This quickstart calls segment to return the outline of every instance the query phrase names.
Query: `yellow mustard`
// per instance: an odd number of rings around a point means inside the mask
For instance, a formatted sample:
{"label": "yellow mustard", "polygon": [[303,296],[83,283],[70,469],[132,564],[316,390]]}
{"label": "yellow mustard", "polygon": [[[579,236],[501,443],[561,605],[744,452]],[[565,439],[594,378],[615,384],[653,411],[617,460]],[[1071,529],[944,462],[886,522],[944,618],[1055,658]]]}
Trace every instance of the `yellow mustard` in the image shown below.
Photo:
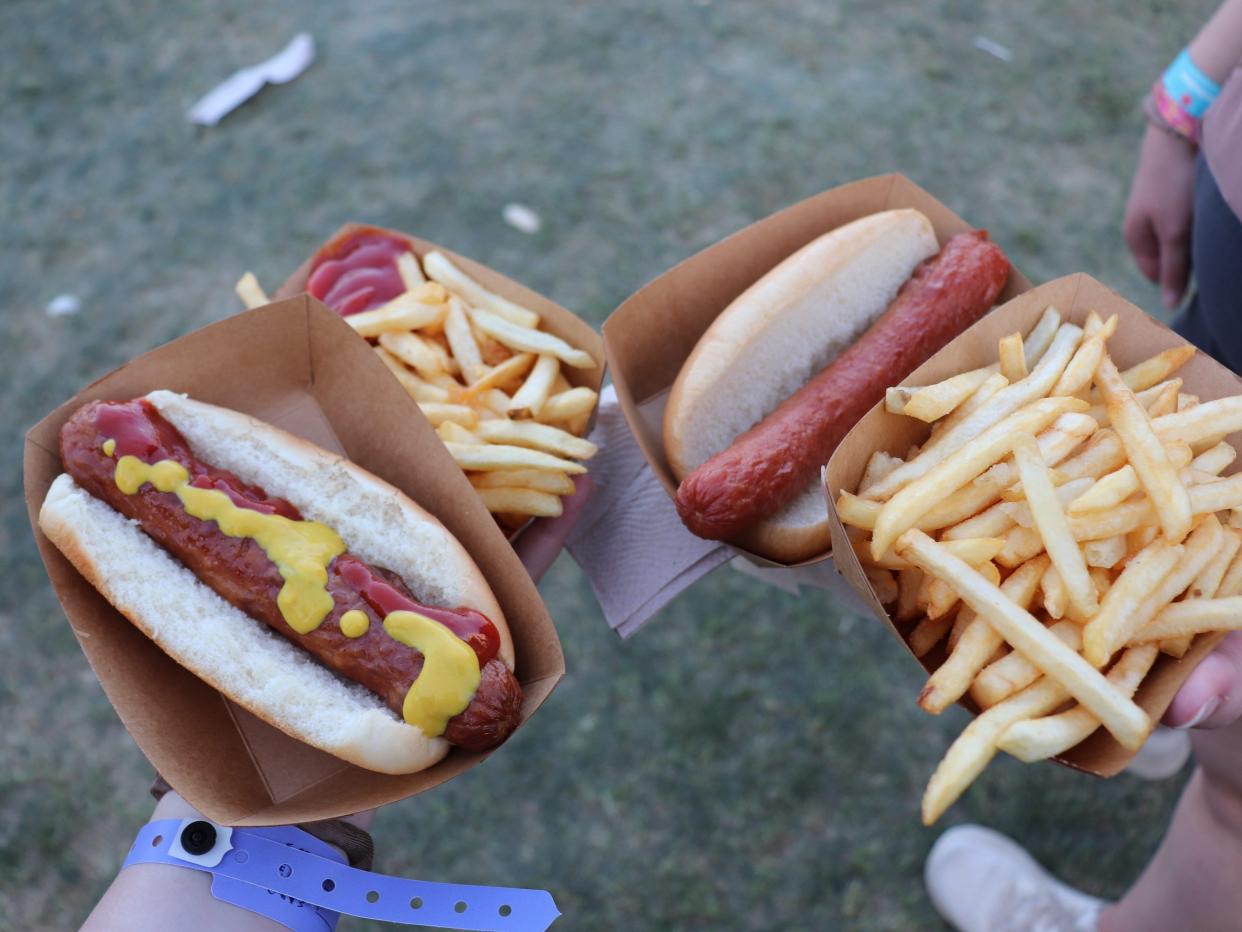
{"label": "yellow mustard", "polygon": [[369,617],[363,610],[353,609],[342,614],[340,621],[340,628],[343,634],[351,638],[356,638],[366,633],[369,627]]}
{"label": "yellow mustard", "polygon": [[334,600],[327,590],[328,565],[347,548],[341,538],[330,528],[318,522],[293,520],[278,514],[267,514],[238,506],[222,491],[190,486],[188,471],[179,463],[171,459],[149,464],[133,456],[123,456],[117,463],[115,481],[123,493],[133,495],[148,481],[158,490],[176,494],[192,517],[215,521],[225,536],[251,538],[257,542],[276,566],[285,582],[277,598],[277,605],[288,624],[300,634],[306,634],[318,627],[334,607]]}
{"label": "yellow mustard", "polygon": [[397,641],[421,652],[425,658],[422,670],[411,686],[403,703],[403,717],[406,722],[419,728],[428,736],[439,736],[445,731],[449,719],[466,709],[478,688],[481,677],[477,655],[471,647],[444,625],[419,613],[398,610],[387,615],[383,623],[386,632]]}
{"label": "yellow mustard", "polygon": [[115,451],[116,443],[115,439],[109,438],[104,441],[102,448],[105,455],[111,457]]}

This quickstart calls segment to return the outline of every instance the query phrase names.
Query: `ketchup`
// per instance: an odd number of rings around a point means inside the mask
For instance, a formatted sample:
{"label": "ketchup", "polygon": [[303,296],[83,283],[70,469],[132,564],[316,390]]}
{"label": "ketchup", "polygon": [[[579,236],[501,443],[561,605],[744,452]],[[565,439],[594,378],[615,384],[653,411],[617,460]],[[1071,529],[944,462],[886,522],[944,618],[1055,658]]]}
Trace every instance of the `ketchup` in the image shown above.
{"label": "ketchup", "polygon": [[104,402],[99,405],[96,415],[96,427],[101,435],[115,441],[114,455],[118,460],[125,455],[134,456],[149,464],[168,459],[176,460],[190,472],[192,486],[223,491],[236,506],[267,514],[279,514],[292,520],[302,520],[300,512],[286,500],[269,496],[256,486],[248,485],[230,472],[202,463],[196,458],[179,432],[144,398],[125,402]]}
{"label": "ketchup", "polygon": [[423,605],[403,593],[385,581],[369,566],[355,556],[347,553],[335,559],[334,570],[347,584],[352,587],[381,619],[396,611],[408,611],[426,616],[445,626],[471,647],[479,658],[480,668],[496,657],[500,646],[499,631],[487,617],[472,609],[464,608],[449,609]]}
{"label": "ketchup", "polygon": [[397,256],[411,251],[407,241],[373,228],[363,228],[325,245],[313,259],[306,290],[341,315],[346,316],[381,306],[407,290],[395,263]]}

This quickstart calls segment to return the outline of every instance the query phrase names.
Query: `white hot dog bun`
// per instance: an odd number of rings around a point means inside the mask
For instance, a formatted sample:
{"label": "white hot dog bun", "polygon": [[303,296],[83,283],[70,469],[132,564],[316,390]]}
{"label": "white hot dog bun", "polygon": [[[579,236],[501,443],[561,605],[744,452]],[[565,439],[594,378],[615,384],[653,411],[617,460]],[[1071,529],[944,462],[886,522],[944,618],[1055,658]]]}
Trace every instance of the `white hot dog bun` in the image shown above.
{"label": "white hot dog bun", "polygon": [[[664,416],[664,447],[671,469],[679,481],[768,415],[852,343],[883,313],[919,264],[939,251],[932,223],[916,209],[895,209],[867,216],[825,234],[793,253],[736,298],[706,330],[682,367],[672,389]],[[798,497],[771,518],[751,528],[737,543],[774,560],[791,564],[828,549],[829,537],[826,505],[816,477]]]}
{"label": "white hot dog bun", "polygon": [[[224,600],[122,515],[62,474],[52,483],[39,515],[40,528],[77,568],[119,611],[177,662],[265,721],[294,737],[356,765],[384,773],[409,773],[427,768],[445,756],[451,745],[402,721],[368,690],[331,672],[302,649]],[[204,460],[293,503],[307,517],[336,529],[351,551],[369,563],[393,570],[406,581],[414,595],[427,604],[475,608],[495,624],[501,637],[500,659],[513,670],[513,644],[503,614],[483,575],[459,542],[434,518],[397,489],[341,457],[252,417],[162,390],[146,396]]]}

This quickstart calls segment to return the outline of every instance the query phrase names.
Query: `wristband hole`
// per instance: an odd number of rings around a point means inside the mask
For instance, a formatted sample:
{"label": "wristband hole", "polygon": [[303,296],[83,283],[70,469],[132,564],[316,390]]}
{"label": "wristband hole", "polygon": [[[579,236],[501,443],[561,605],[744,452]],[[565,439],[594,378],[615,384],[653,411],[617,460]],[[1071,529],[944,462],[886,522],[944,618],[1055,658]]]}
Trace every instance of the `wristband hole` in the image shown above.
{"label": "wristband hole", "polygon": [[501,917],[507,917],[511,915],[512,911],[512,907],[506,904],[499,907],[498,912]]}
{"label": "wristband hole", "polygon": [[158,846],[163,840],[163,836],[158,834],[152,839],[151,845],[153,848]]}
{"label": "wristband hole", "polygon": [[326,892],[331,892],[335,889],[335,884],[333,880],[329,879],[325,879],[322,883],[322,889]]}
{"label": "wristband hole", "polygon": [[423,902],[422,898],[416,896],[411,899],[409,904],[411,908],[416,910],[421,908],[423,906]]}
{"label": "wristband hole", "polygon": [[366,898],[367,902],[373,904],[377,902],[380,898],[379,892],[373,890],[366,893]]}
{"label": "wristband hole", "polygon": [[293,873],[293,868],[288,864],[281,864],[278,869],[279,875],[283,878],[289,878]]}
{"label": "wristband hole", "polygon": [[467,904],[463,901],[460,901],[455,904],[454,909],[456,913],[462,913],[466,912],[467,908]]}

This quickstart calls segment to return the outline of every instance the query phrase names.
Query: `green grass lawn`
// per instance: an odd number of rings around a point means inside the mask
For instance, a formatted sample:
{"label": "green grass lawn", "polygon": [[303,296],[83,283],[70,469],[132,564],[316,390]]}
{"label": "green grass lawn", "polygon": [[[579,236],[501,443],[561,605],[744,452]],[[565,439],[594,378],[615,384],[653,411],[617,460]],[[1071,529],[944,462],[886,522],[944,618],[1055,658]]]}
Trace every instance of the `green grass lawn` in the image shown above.
{"label": "green grass lawn", "polygon": [[[0,461],[0,928],[66,928],[80,922],[112,876],[149,806],[149,767],[111,711],[49,589],[20,500],[21,433],[56,403],[135,354],[238,309],[231,285],[248,268],[272,289],[341,221],[386,223],[450,246],[543,291],[598,325],[631,292],[678,260],[776,209],[848,179],[900,169],[996,238],[1033,281],[1086,270],[1154,312],[1158,295],[1132,268],[1118,229],[1141,124],[1138,99],[1214,4],[930,2],[534,2],[283,4],[12,0],[0,7],[0,193],[4,444]],[[926,779],[966,714],[927,718],[915,706],[920,671],[880,626],[816,592],[794,598],[724,568],[678,600],[628,644],[610,634],[576,565],[562,558],[542,586],[564,642],[570,673],[547,706],[501,754],[450,785],[385,809],[375,823],[379,870],[423,878],[552,888],[571,929],[939,929],[921,885],[921,861],[937,833],[920,827],[916,805]],[[1099,895],[1119,895],[1158,843],[1181,782],[1098,781],[1053,765],[1025,766],[999,759],[944,821],[978,820],[1015,835],[1055,870]],[[269,90],[214,130],[190,127],[183,111],[228,72],[272,54],[301,28],[317,36],[320,60],[297,82]],[[543,215],[543,231],[526,237],[501,223],[502,206],[517,200]],[[43,307],[62,291],[81,297],[81,314],[51,319]],[[981,34],[1013,50],[1007,63],[973,47]]]}

